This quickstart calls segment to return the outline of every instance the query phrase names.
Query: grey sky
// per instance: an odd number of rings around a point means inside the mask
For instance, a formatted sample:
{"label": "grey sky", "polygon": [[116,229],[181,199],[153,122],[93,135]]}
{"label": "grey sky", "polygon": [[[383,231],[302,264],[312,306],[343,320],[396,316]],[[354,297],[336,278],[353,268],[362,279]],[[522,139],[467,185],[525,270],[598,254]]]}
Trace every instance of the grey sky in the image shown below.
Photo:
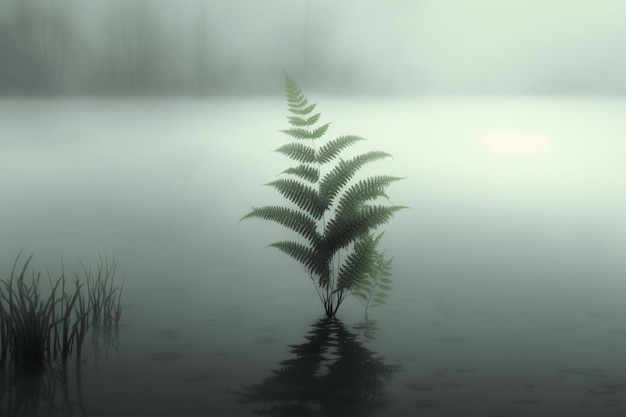
{"label": "grey sky", "polygon": [[[208,57],[221,92],[280,93],[281,69],[285,69],[311,88],[332,92],[398,92],[440,94],[626,94],[626,0],[529,0],[523,1],[489,0],[209,0],[201,7],[202,0],[166,1],[144,1],[159,36],[158,48],[160,76],[181,79],[192,78],[198,23],[203,10],[206,16]],[[66,66],[66,82],[93,78],[97,70],[106,71],[101,61],[107,21],[112,5],[132,4],[143,0],[90,1],[58,0],[55,4],[62,8],[74,31],[82,34],[73,44],[68,59],[76,64]],[[10,4],[15,2],[46,3],[36,0],[6,0],[4,21],[15,21]],[[78,74],[77,68],[89,67],[90,75]]]}

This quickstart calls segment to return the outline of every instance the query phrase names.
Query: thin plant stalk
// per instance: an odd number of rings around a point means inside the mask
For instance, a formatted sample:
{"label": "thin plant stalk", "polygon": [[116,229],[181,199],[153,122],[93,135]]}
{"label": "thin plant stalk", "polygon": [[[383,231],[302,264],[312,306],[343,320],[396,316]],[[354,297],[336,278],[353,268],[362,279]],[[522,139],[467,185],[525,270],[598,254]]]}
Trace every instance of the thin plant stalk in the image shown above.
{"label": "thin plant stalk", "polygon": [[[61,363],[65,366],[68,359],[74,352],[80,361],[82,345],[91,323],[97,328],[102,327],[112,328],[118,326],[122,310],[121,301],[122,286],[115,286],[114,279],[117,264],[114,259],[109,262],[108,255],[103,259],[101,255],[97,276],[93,278],[90,271],[83,265],[86,282],[81,282],[80,274],[74,272],[72,292],[66,288],[66,276],[63,264],[61,274],[55,281],[48,271],[49,294],[44,297],[40,291],[41,273],[33,272],[30,279],[26,280],[26,273],[33,255],[29,256],[18,269],[21,250],[13,265],[9,278],[0,280],[0,352],[0,358],[5,365],[8,358],[17,366],[34,369],[43,369],[46,363],[60,357]],[[85,297],[83,290],[86,283],[88,293]]]}

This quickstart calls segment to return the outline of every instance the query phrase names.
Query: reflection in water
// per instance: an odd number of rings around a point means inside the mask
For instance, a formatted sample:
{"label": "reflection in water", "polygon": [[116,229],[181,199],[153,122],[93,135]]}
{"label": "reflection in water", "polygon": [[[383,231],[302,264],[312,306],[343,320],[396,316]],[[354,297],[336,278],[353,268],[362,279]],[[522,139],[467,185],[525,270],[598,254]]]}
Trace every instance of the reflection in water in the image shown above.
{"label": "reflection in water", "polygon": [[364,338],[370,341],[375,340],[375,333],[378,328],[376,320],[365,319],[364,321],[357,323],[353,325],[353,329],[360,333]]}
{"label": "reflection in water", "polygon": [[244,387],[239,391],[230,391],[239,397],[238,403],[247,404],[269,404],[263,409],[256,409],[255,413],[276,416],[363,416],[372,415],[390,403],[391,395],[384,389],[400,366],[387,364],[359,342],[356,335],[347,330],[341,321],[322,319],[312,324],[312,329],[306,337],[307,342],[299,345],[292,345],[290,350],[296,357],[280,362],[281,367],[260,383]]}
{"label": "reflection in water", "polygon": [[[23,417],[31,417],[43,415],[64,417],[69,416],[86,416],[88,413],[85,406],[82,393],[82,360],[78,357],[73,365],[59,361],[53,361],[42,368],[33,369],[24,369],[6,360],[0,362],[0,416]],[[118,329],[102,329],[90,329],[92,340],[94,359],[94,363],[97,369],[101,357],[106,357],[113,351],[119,354],[118,348],[119,342],[118,335]]]}
{"label": "reflection in water", "polygon": [[0,372],[0,416],[27,417],[44,415],[49,416],[66,416],[70,415],[83,416],[87,414],[85,409],[80,385],[81,381],[81,374],[80,363],[76,364],[75,381],[72,382],[66,365],[48,365],[45,370],[32,371],[10,366],[3,366]]}

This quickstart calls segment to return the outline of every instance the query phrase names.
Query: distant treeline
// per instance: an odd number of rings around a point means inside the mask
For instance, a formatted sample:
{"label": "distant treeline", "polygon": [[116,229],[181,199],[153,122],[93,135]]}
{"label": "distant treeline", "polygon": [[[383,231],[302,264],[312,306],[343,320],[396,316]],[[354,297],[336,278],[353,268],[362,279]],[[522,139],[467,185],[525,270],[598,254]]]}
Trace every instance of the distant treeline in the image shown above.
{"label": "distant treeline", "polygon": [[12,4],[5,7],[0,15],[0,94],[71,94],[82,93],[105,94],[181,93],[196,92],[202,94],[213,92],[218,81],[210,63],[214,58],[214,42],[209,25],[209,17],[201,2],[195,14],[197,18],[190,33],[191,39],[179,40],[190,47],[194,52],[187,55],[186,73],[172,65],[172,61],[179,61],[185,55],[176,50],[173,34],[166,34],[151,3],[144,0],[129,0],[95,3],[102,7],[98,28],[85,28],[79,10],[75,10],[69,1],[11,0]]}
{"label": "distant treeline", "polygon": [[[330,55],[328,46],[333,35],[327,27],[316,28],[310,21],[310,6],[307,2],[287,3],[294,18],[281,25],[270,22],[270,30],[248,30],[245,22],[238,21],[242,6],[248,3],[218,7],[220,3],[204,0],[189,0],[176,3],[150,0],[5,0],[0,6],[0,94],[65,95],[95,94],[99,95],[198,94],[264,93],[282,91],[282,68],[290,71],[309,85],[323,85],[332,90],[336,86],[347,87],[354,78],[354,66],[349,57],[339,58]],[[259,23],[257,10],[246,10],[246,18]],[[271,19],[279,19],[267,11]],[[168,11],[174,12],[175,16],[169,16]]]}

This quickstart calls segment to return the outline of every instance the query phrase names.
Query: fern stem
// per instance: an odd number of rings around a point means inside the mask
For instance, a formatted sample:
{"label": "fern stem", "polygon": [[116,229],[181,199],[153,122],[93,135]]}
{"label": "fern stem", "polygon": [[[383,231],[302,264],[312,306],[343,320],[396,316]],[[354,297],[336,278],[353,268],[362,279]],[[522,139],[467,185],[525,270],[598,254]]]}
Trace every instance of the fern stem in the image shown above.
{"label": "fern stem", "polygon": [[324,305],[324,300],[321,294],[317,284],[315,281],[314,277],[312,273],[310,273],[310,277],[313,283],[319,298],[323,305]]}

